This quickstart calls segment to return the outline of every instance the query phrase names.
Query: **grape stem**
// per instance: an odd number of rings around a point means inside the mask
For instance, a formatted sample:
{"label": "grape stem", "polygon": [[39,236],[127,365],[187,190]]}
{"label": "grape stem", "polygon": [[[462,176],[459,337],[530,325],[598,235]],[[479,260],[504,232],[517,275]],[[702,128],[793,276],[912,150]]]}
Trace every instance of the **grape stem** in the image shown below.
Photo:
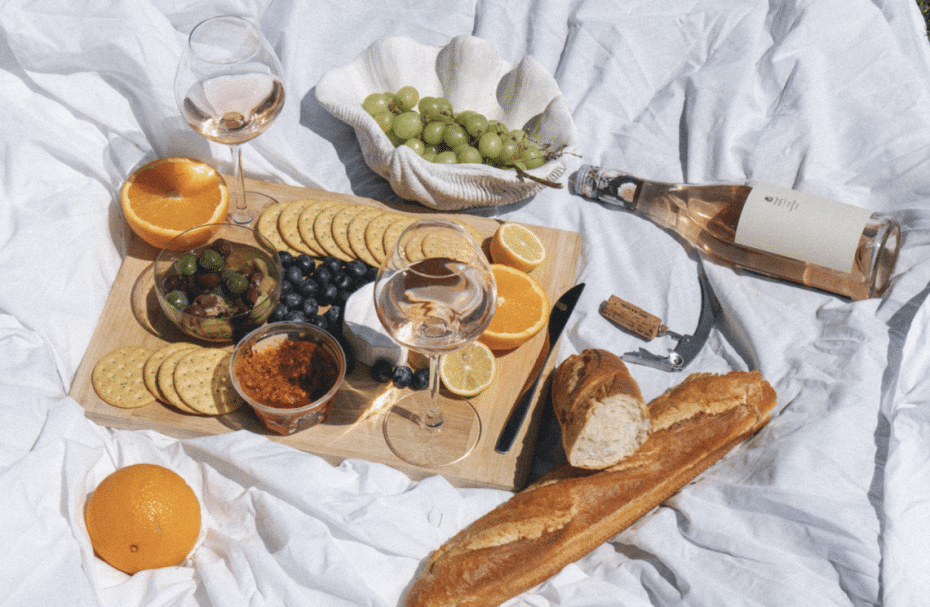
{"label": "grape stem", "polygon": [[518,166],[514,165],[512,167],[520,177],[529,179],[552,188],[559,189],[564,187],[563,184],[550,180],[532,175]]}

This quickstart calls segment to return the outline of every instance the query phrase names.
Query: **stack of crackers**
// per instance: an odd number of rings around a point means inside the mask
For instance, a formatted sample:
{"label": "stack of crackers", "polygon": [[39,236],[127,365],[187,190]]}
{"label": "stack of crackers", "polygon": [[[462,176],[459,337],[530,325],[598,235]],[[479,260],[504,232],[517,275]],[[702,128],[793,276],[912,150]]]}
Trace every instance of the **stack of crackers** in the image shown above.
{"label": "stack of crackers", "polygon": [[[318,258],[333,256],[345,262],[359,260],[378,268],[394,246],[401,233],[413,223],[422,217],[362,204],[356,204],[324,199],[302,199],[273,205],[263,212],[257,223],[257,230],[279,250],[299,254],[306,254]],[[482,243],[482,237],[474,227],[465,222],[454,220],[466,229],[478,243]]]}
{"label": "stack of crackers", "polygon": [[92,373],[92,384],[99,397],[109,404],[121,408],[138,408],[159,401],[186,413],[201,415],[220,415],[237,410],[244,402],[235,390],[229,372],[231,353],[221,349],[200,346],[186,342],[176,342],[157,349],[140,346],[127,346],[114,349],[99,360]]}

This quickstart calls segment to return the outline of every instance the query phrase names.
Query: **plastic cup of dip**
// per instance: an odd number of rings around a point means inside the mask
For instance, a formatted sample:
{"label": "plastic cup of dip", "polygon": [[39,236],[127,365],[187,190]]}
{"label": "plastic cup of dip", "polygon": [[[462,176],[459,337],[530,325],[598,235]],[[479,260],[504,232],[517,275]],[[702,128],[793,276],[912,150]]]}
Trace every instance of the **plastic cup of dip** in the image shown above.
{"label": "plastic cup of dip", "polygon": [[343,384],[346,372],[346,358],[340,344],[329,332],[308,323],[292,322],[273,322],[254,330],[237,343],[230,362],[230,373],[235,390],[252,408],[266,429],[281,435],[288,435],[324,421],[332,407],[337,391]]}

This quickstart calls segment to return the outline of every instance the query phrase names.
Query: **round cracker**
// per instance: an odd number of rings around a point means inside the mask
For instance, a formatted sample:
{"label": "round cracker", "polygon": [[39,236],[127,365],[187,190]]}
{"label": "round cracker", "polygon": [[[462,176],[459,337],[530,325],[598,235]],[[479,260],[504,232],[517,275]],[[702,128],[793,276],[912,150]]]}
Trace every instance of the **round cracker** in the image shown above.
{"label": "round cracker", "polygon": [[[159,367],[158,376],[158,385],[161,393],[164,397],[166,403],[184,412],[189,413],[198,414],[199,412],[188,405],[177,392],[174,380],[174,372],[180,360],[190,352],[188,349],[181,349],[173,352],[168,355]],[[197,346],[191,350],[200,350],[201,346]]]}
{"label": "round cracker", "polygon": [[270,242],[274,246],[277,251],[287,251],[293,254],[299,254],[300,252],[286,242],[281,235],[278,225],[278,220],[285,204],[281,203],[276,203],[266,208],[259,217],[256,227],[256,230]]}
{"label": "round cracker", "polygon": [[350,246],[355,256],[366,264],[377,267],[381,264],[372,254],[367,244],[366,237],[367,228],[371,222],[384,213],[384,212],[375,207],[371,207],[359,212],[353,217],[348,226],[347,231]]}
{"label": "round cracker", "polygon": [[192,408],[201,413],[209,415],[221,415],[235,411],[245,403],[235,390],[230,375],[229,368],[231,353],[215,348],[203,348],[195,352],[188,353],[178,363],[174,373],[174,383],[179,395]]}
{"label": "round cracker", "polygon": [[149,391],[161,401],[166,402],[167,400],[158,384],[158,376],[159,368],[166,358],[175,352],[181,350],[197,347],[196,345],[186,342],[174,342],[166,345],[153,352],[146,362],[143,369],[143,375],[145,384]]}
{"label": "round cracker", "polygon": [[351,261],[353,258],[347,255],[338,245],[333,235],[332,227],[335,216],[344,208],[343,205],[333,205],[322,210],[316,218],[313,224],[313,232],[317,241],[326,253],[343,261]]}
{"label": "round cracker", "polygon": [[109,404],[121,408],[138,408],[154,402],[156,396],[146,388],[143,371],[145,363],[155,350],[141,346],[123,346],[110,351],[97,362],[92,373],[92,384],[99,397]]}
{"label": "round cracker", "polygon": [[428,232],[418,231],[408,236],[404,243],[404,254],[408,262],[415,262],[426,258],[422,245]]}
{"label": "round cracker", "polygon": [[476,250],[463,235],[446,231],[433,231],[424,235],[419,247],[424,257],[433,258],[439,257],[451,259],[465,263],[471,262]]}
{"label": "round cracker", "polygon": [[386,227],[383,237],[383,244],[385,257],[390,256],[400,235],[411,225],[417,221],[417,218],[409,216],[401,216]]}
{"label": "round cracker", "polygon": [[333,216],[331,226],[332,236],[340,250],[346,255],[346,261],[351,261],[357,257],[350,243],[349,226],[352,220],[360,214],[368,213],[373,208],[362,205],[354,204],[352,205],[347,205]]}
{"label": "round cracker", "polygon": [[317,257],[323,257],[328,254],[322,244],[318,240],[314,231],[314,225],[315,221],[321,212],[328,208],[339,205],[341,207],[342,203],[332,200],[316,200],[304,208],[298,219],[298,231],[304,243],[314,251],[313,255]]}
{"label": "round cracker", "polygon": [[299,230],[299,218],[304,209],[315,202],[313,199],[303,199],[286,203],[282,209],[278,218],[278,229],[283,240],[294,249],[300,253],[312,255],[318,255],[319,253],[313,250],[302,238]]}
{"label": "round cracker", "polygon": [[385,230],[402,215],[392,212],[385,212],[371,219],[365,229],[365,239],[366,245],[373,258],[378,262],[374,265],[380,265],[384,260],[386,255],[383,243]]}

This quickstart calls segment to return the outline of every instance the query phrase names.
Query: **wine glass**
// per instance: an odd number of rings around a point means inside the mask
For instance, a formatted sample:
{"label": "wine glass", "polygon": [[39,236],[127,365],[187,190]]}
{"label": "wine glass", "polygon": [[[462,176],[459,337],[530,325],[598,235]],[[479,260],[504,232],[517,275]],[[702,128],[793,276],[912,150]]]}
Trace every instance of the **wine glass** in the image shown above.
{"label": "wine glass", "polygon": [[428,468],[435,468],[454,463],[464,458],[476,446],[481,430],[480,417],[471,403],[464,399],[448,398],[439,393],[439,370],[440,356],[463,347],[478,337],[491,321],[496,305],[496,287],[489,263],[475,240],[457,223],[439,219],[427,219],[415,222],[403,232],[381,266],[374,287],[375,306],[380,320],[393,339],[412,350],[428,356],[430,365],[430,386],[428,391],[415,391],[400,399],[386,414],[383,425],[384,438],[394,453],[407,463]]}
{"label": "wine glass", "polygon": [[254,24],[236,16],[217,16],[202,21],[190,32],[186,49],[177,69],[174,85],[175,98],[181,113],[192,128],[207,139],[230,146],[234,176],[238,192],[230,192],[235,201],[231,218],[235,223],[248,224],[252,219],[245,191],[240,145],[256,137],[269,127],[281,111],[285,98],[281,65],[273,50]]}

